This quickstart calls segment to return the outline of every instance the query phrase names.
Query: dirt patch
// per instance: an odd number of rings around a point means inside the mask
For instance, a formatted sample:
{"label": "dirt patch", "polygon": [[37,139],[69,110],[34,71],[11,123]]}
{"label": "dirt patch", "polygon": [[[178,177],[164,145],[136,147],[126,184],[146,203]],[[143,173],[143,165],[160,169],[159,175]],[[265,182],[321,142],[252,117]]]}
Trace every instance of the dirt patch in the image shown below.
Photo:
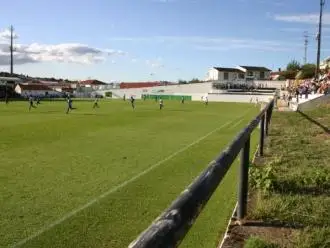
{"label": "dirt patch", "polygon": [[[250,214],[248,213],[244,223],[238,223],[234,216],[231,221],[226,238],[223,244],[222,248],[243,248],[245,242],[249,237],[256,236],[270,243],[275,243],[283,247],[292,247],[292,236],[296,234],[297,228],[292,226],[288,223],[278,222],[274,221],[272,222],[268,222],[260,220],[253,220],[249,218]],[[248,205],[247,209],[252,209],[253,206],[255,206],[257,199],[256,195],[250,194],[248,199]]]}

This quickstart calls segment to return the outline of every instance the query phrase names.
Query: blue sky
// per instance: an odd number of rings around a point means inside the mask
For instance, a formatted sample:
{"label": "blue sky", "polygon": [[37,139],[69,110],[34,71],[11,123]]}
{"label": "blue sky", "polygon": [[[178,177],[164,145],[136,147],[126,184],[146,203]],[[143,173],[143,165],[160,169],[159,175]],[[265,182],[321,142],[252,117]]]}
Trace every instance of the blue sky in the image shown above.
{"label": "blue sky", "polygon": [[[275,70],[286,65],[289,60],[296,59],[302,62],[303,56],[303,31],[309,31],[308,62],[316,62],[316,39],[319,1],[285,0],[95,0],[59,0],[55,1],[37,0],[12,0],[2,3],[1,7],[6,10],[1,13],[0,26],[0,71],[8,71],[8,32],[6,28],[12,24],[17,35],[16,39],[15,72],[38,76],[58,77],[76,79],[96,78],[108,82],[115,81],[168,80],[189,79],[196,77],[203,79],[208,69],[213,66],[233,67],[240,64],[265,66]],[[325,6],[322,58],[330,53],[330,6]]]}

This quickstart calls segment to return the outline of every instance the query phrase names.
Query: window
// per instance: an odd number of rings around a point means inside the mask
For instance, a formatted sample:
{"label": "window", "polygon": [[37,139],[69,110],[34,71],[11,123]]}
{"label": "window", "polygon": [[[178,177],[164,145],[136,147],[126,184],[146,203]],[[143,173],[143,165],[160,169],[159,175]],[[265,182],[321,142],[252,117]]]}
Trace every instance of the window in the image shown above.
{"label": "window", "polygon": [[224,80],[228,80],[229,78],[229,73],[228,72],[224,72]]}
{"label": "window", "polygon": [[248,71],[247,75],[249,76],[253,76],[253,72],[252,71]]}
{"label": "window", "polygon": [[239,73],[239,79],[244,79],[244,73]]}
{"label": "window", "polygon": [[265,73],[266,72],[262,71],[260,73],[260,79],[264,79],[265,77]]}

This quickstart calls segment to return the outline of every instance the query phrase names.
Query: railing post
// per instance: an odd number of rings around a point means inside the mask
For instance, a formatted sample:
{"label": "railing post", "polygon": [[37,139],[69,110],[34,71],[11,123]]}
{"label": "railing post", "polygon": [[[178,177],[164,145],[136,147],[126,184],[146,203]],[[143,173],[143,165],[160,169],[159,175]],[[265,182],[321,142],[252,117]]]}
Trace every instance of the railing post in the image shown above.
{"label": "railing post", "polygon": [[264,142],[265,126],[265,116],[264,114],[261,118],[260,125],[260,134],[259,149],[259,155],[262,156],[263,156]]}
{"label": "railing post", "polygon": [[241,151],[240,165],[239,182],[238,199],[237,216],[239,220],[243,219],[245,216],[247,212],[247,205],[248,185],[248,178],[249,164],[250,144],[250,137],[249,137]]}
{"label": "railing post", "polygon": [[265,125],[265,135],[268,136],[268,132],[270,119],[270,106],[265,113],[266,117],[265,115],[266,120]]}

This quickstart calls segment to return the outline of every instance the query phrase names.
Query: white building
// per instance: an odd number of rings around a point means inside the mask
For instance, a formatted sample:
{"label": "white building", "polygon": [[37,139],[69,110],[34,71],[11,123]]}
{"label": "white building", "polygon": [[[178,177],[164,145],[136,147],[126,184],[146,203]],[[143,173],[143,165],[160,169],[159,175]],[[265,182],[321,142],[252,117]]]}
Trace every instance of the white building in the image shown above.
{"label": "white building", "polygon": [[45,85],[39,84],[17,84],[15,88],[15,92],[18,94],[19,94],[24,97],[35,96],[45,97],[46,96],[60,96],[63,94],[60,92],[58,92],[52,89]]}
{"label": "white building", "polygon": [[249,79],[258,80],[265,80],[270,78],[270,72],[272,71],[264,67],[250,66],[238,66],[235,68],[213,67],[208,71],[206,81],[241,81]]}
{"label": "white building", "polygon": [[215,68],[211,68],[208,72],[207,79],[207,81],[224,81],[229,80],[229,81],[241,79],[245,79],[245,77],[244,73],[240,70],[236,68],[231,68],[217,67],[213,67]]}
{"label": "white building", "polygon": [[265,80],[270,78],[270,74],[271,70],[265,67],[251,66],[237,66],[237,70],[238,69],[245,73],[245,78],[248,79],[261,80]]}
{"label": "white building", "polygon": [[16,85],[14,84],[18,83],[22,81],[20,78],[14,77],[0,77],[0,85]]}
{"label": "white building", "polygon": [[330,57],[325,58],[322,62],[321,60],[320,66],[321,71],[322,70],[326,70],[330,68]]}

